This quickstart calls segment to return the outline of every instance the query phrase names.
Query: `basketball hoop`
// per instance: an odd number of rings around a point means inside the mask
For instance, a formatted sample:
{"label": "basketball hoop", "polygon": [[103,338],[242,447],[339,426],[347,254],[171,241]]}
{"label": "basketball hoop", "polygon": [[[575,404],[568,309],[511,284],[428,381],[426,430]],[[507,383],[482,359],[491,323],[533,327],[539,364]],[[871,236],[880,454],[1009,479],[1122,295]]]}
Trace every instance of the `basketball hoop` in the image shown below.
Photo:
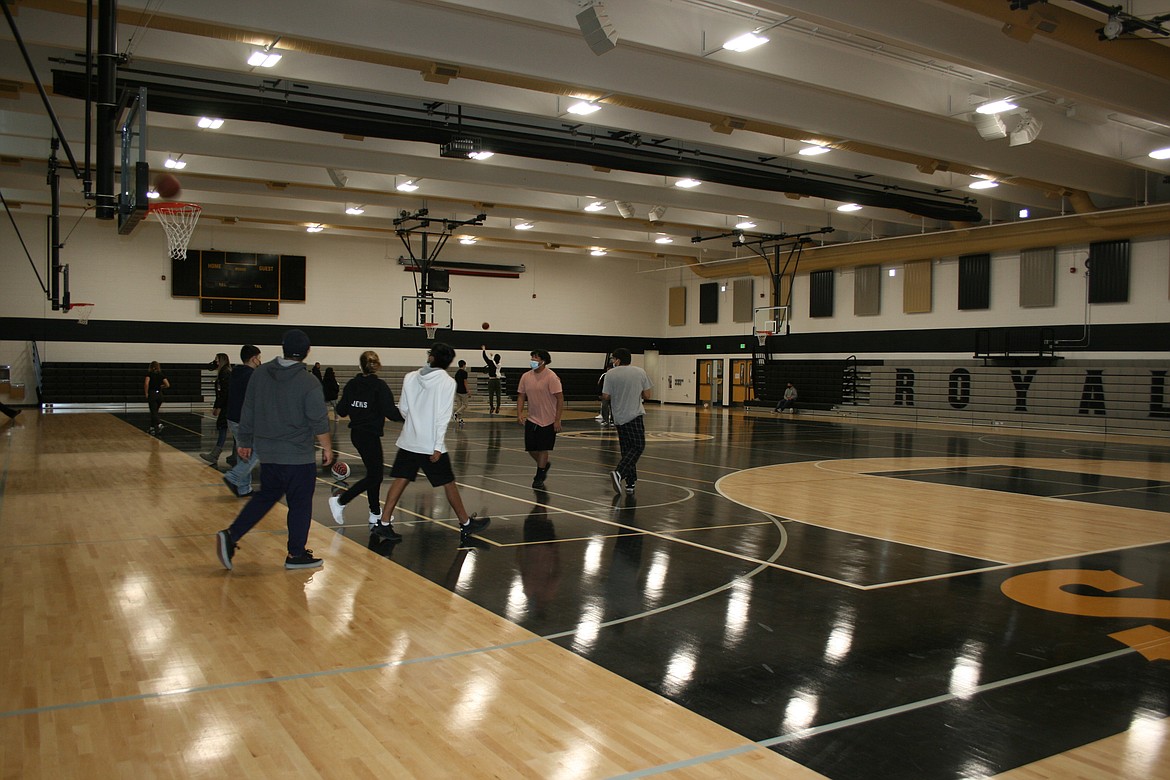
{"label": "basketball hoop", "polygon": [[763,347],[765,345],[767,338],[774,334],[772,331],[757,331],[755,334],[758,341],[758,346]]}
{"label": "basketball hoop", "polygon": [[78,323],[82,325],[87,325],[94,308],[95,304],[91,303],[72,303],[68,311],[76,313]]}
{"label": "basketball hoop", "polygon": [[425,329],[428,340],[434,340],[439,326],[437,323],[423,323],[422,327]]}
{"label": "basketball hoop", "polygon": [[172,259],[185,259],[188,243],[201,213],[201,206],[193,203],[173,202],[151,203],[149,211],[155,215],[165,230]]}

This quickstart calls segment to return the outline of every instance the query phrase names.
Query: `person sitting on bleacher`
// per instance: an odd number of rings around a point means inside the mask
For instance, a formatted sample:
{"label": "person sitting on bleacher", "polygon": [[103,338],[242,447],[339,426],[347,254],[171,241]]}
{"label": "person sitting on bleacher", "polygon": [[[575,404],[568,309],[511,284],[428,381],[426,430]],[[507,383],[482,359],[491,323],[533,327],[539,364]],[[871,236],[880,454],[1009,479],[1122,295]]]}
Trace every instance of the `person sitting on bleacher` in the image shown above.
{"label": "person sitting on bleacher", "polygon": [[798,395],[796,389],[793,384],[789,382],[779,403],[775,407],[774,411],[778,413],[786,409],[791,409],[795,412],[794,406]]}

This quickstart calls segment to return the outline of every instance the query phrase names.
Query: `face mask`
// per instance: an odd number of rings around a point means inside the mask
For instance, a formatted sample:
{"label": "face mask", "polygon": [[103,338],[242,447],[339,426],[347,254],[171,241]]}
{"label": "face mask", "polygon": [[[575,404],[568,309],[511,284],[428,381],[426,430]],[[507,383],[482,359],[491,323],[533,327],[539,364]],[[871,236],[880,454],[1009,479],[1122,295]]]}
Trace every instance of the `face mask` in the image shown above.
{"label": "face mask", "polygon": [[540,364],[538,361],[532,360],[534,361],[530,361],[530,368],[535,369],[539,368]]}

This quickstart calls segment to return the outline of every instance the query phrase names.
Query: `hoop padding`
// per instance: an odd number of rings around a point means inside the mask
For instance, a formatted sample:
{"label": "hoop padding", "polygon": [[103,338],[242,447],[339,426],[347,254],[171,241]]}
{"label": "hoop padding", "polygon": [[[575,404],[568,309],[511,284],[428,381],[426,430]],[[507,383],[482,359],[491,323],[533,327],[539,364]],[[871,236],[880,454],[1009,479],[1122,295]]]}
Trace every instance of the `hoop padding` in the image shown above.
{"label": "hoop padding", "polygon": [[770,331],[757,331],[755,334],[758,341],[758,346],[763,347],[767,340],[767,338],[774,334]]}
{"label": "hoop padding", "polygon": [[201,213],[201,206],[193,203],[169,202],[150,205],[150,213],[154,214],[166,232],[171,259],[185,259],[188,243]]}
{"label": "hoop padding", "polygon": [[95,305],[91,303],[79,303],[70,306],[70,311],[76,311],[77,320],[80,325],[87,325],[94,309]]}
{"label": "hoop padding", "polygon": [[428,340],[432,340],[435,338],[439,325],[436,323],[423,323],[423,328],[425,329]]}

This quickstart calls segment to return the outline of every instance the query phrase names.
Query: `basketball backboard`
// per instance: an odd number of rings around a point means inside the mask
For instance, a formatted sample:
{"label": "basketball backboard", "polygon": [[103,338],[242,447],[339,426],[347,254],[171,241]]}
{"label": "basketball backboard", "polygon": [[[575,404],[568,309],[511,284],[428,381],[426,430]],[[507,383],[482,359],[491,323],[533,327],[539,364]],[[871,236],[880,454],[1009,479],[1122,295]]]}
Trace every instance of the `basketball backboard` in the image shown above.
{"label": "basketball backboard", "polygon": [[765,332],[775,335],[786,335],[788,331],[788,306],[769,306],[753,308],[753,334]]}
{"label": "basketball backboard", "polygon": [[123,235],[131,233],[148,212],[149,204],[148,194],[150,177],[149,165],[146,160],[147,134],[147,91],[145,87],[140,87],[137,95],[132,99],[120,126],[121,153],[120,158],[120,184],[117,208],[118,233]]}
{"label": "basketball backboard", "polygon": [[402,296],[400,327],[422,329],[428,324],[441,329],[449,330],[453,328],[452,309],[452,301],[448,298],[439,298],[428,296]]}

